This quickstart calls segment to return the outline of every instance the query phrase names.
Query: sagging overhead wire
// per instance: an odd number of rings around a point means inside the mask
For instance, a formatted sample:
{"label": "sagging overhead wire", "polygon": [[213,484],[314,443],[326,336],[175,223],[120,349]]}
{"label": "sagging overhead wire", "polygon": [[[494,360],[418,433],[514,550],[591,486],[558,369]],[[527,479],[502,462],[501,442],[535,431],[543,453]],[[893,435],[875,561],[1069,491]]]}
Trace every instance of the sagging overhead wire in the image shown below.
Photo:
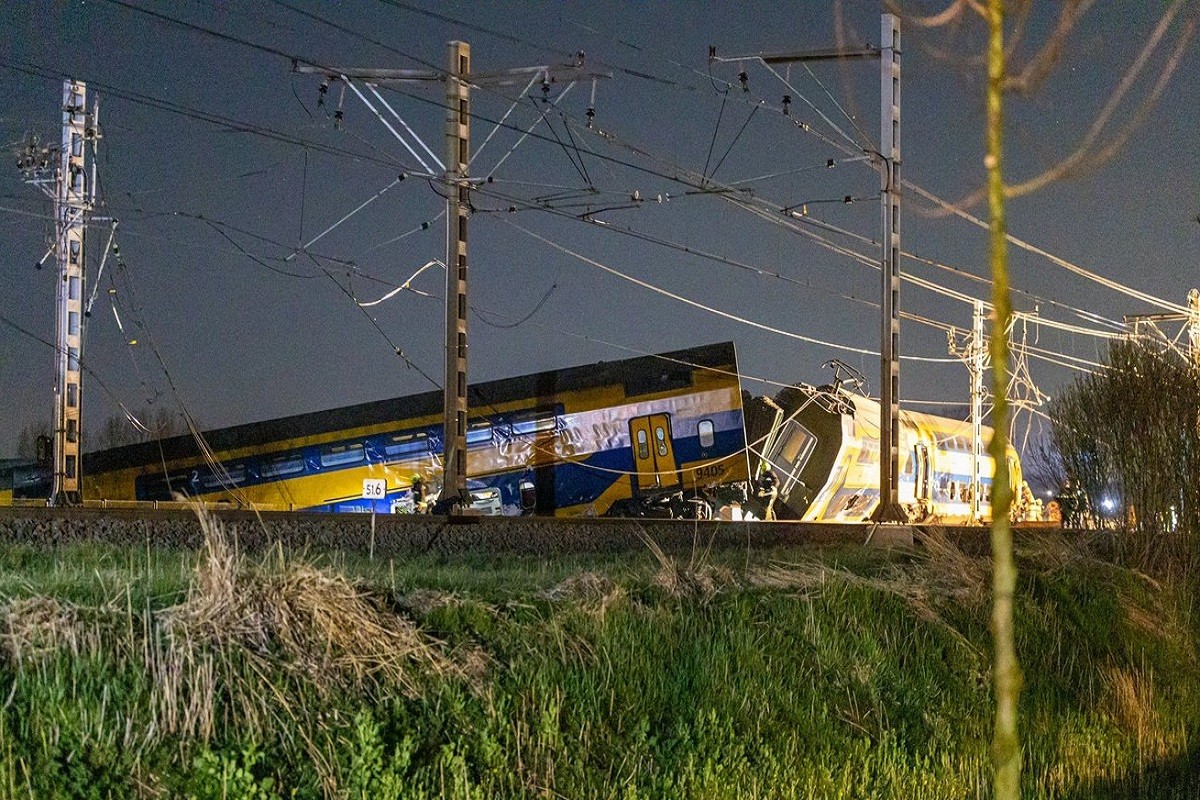
{"label": "sagging overhead wire", "polygon": [[411,283],[425,271],[434,266],[440,266],[444,271],[445,267],[445,262],[435,259],[428,262],[418,269],[407,279],[403,283],[374,301],[363,302],[356,300],[356,304],[360,307],[365,308],[372,307],[380,304],[393,297],[403,291],[409,290],[424,296],[431,296],[426,293],[411,288]]}
{"label": "sagging overhead wire", "polygon": [[[570,249],[505,218],[501,217],[505,223],[533,238],[565,254],[608,273],[648,290],[693,307],[738,323],[808,343],[869,356],[879,356],[878,352],[839,344],[817,339],[757,322],[693,300],[622,272]],[[937,363],[956,363],[957,359],[939,359],[909,356],[908,360],[931,361]]]}
{"label": "sagging overhead wire", "polygon": [[[682,250],[690,254],[714,260],[754,272],[765,277],[774,277],[804,285],[805,283],[738,262],[691,248],[680,246],[665,240],[628,229],[624,229],[595,220],[586,220],[602,227],[642,238],[649,242]],[[1065,367],[1090,371],[1087,367],[1099,368],[1103,366],[1095,362],[1030,346],[1031,354],[1043,360]],[[659,292],[722,316],[731,316],[725,313],[680,297],[647,283],[613,271],[617,275]],[[937,328],[944,331],[956,329],[955,325],[910,313],[902,313],[902,318]],[[910,361],[940,363],[956,363],[959,359],[912,356],[903,356],[901,360]],[[877,308],[877,303],[843,295],[837,296]],[[974,302],[969,296],[949,293],[957,299],[964,302]],[[855,353],[859,351],[829,342],[818,342],[835,348],[848,349]],[[915,278],[912,283],[927,288],[931,288],[928,282]],[[932,284],[932,290],[945,295],[949,291]],[[731,317],[737,320],[757,327],[756,323],[741,318]],[[564,249],[567,253],[590,263],[586,258]],[[877,356],[876,352],[868,350],[865,354]],[[806,341],[810,340],[797,334],[796,337]],[[520,226],[509,223],[524,231]],[[534,210],[547,210],[533,207]],[[543,238],[531,233],[536,238]],[[610,269],[600,265],[602,269]]]}
{"label": "sagging overhead wire", "polygon": [[[137,429],[146,433],[151,432],[124,403],[91,366],[81,353],[78,360],[80,370],[88,375],[120,410],[129,422]],[[57,344],[49,341],[23,327],[18,323],[4,315],[0,313],[0,324],[4,324],[20,334],[55,351],[55,353],[63,354]]]}
{"label": "sagging overhead wire", "polygon": [[[878,302],[860,299],[850,295],[834,293],[811,284],[735,260],[683,245],[625,226],[619,226],[592,218],[580,218],[585,221],[611,231],[628,235],[661,246],[749,271],[764,277],[771,277],[872,307],[878,309]],[[966,303],[974,303],[974,298],[964,294],[954,292],[914,276],[906,276],[908,282]],[[909,313],[902,313],[902,318],[944,330],[954,329],[958,326]],[[878,269],[878,263],[866,256],[847,249],[845,253],[858,258],[863,263]],[[529,208],[572,218],[556,209],[543,207],[530,203]],[[479,190],[486,194],[495,194],[510,202],[514,199],[504,196],[489,188]],[[931,360],[912,356],[911,360]],[[1059,354],[1064,359],[1074,358],[1063,354]],[[1094,366],[1096,362],[1083,362]],[[944,363],[954,360],[945,358]]]}
{"label": "sagging overhead wire", "polygon": [[[136,7],[121,0],[104,0],[107,2],[122,6],[131,10],[142,12],[158,17],[166,21],[194,30],[210,35],[240,44],[251,47],[270,54],[284,57],[295,60],[303,60],[277,49],[262,45],[232,36],[184,21]],[[1181,307],[1152,297],[1143,293],[1131,294],[1138,299],[1142,299],[1164,308],[1176,311],[1180,311]],[[1062,266],[1066,266],[1065,260],[1058,259],[1043,251],[1045,250],[1035,249],[1031,251],[1041,254]],[[923,190],[906,180],[904,184],[921,193]],[[1112,284],[1103,284],[1120,292],[1122,290],[1117,288],[1118,284],[1112,281]],[[419,10],[405,4],[396,3],[397,6],[411,10]],[[1026,243],[1017,240],[1013,243],[1023,247],[1029,247]],[[946,204],[938,198],[929,197],[940,204]],[[495,32],[487,29],[481,29],[493,35],[500,35]],[[1096,279],[1100,278],[1093,273],[1087,273]],[[852,142],[853,140],[842,132],[844,137]],[[802,126],[802,129],[809,131],[808,126]],[[413,59],[421,63],[426,63],[419,59]],[[1010,235],[1010,241],[1016,238]],[[408,54],[403,54],[409,57],[414,58]],[[971,215],[967,215],[968,220]]]}
{"label": "sagging overhead wire", "polygon": [[413,369],[433,385],[438,390],[442,389],[442,385],[427,372],[409,358],[401,347],[393,341],[367,309],[360,304],[354,294],[335,277],[331,271],[317,263],[314,258],[314,263],[339,290],[347,296],[364,315],[382,338],[388,343],[395,355],[399,357],[409,369]]}

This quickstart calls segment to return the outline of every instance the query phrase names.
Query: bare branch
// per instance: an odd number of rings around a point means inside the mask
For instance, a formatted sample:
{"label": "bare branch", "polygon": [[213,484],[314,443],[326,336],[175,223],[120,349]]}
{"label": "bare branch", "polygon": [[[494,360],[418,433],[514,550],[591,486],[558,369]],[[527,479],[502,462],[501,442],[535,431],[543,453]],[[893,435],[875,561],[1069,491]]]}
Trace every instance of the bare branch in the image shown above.
{"label": "bare branch", "polygon": [[1058,61],[1070,33],[1082,17],[1093,4],[1095,0],[1067,0],[1061,7],[1059,19],[1056,28],[1038,52],[1027,64],[1020,74],[1016,76],[1006,77],[1005,90],[1028,94],[1040,88]]}
{"label": "bare branch", "polygon": [[[1005,198],[1018,198],[1034,192],[1053,182],[1082,174],[1109,161],[1125,146],[1153,109],[1176,71],[1196,31],[1196,22],[1194,18],[1187,21],[1171,54],[1152,88],[1135,112],[1107,144],[1097,150],[1097,141],[1108,126],[1115,112],[1143,71],[1150,57],[1158,47],[1177,14],[1185,5],[1185,0],[1172,0],[1157,25],[1074,151],[1043,172],[1018,184],[1006,185]],[[1040,65],[1031,72],[1029,67],[1021,74],[1030,76],[1028,86],[1039,84],[1047,76],[1040,71],[1050,68],[1057,59],[1060,41],[1043,48],[1031,63]],[[980,187],[945,208],[921,210],[930,217],[941,217],[978,205],[986,196],[986,188]],[[1094,0],[1074,0],[1071,4],[1074,16],[1068,17],[1066,8],[1052,39],[1058,39],[1061,31],[1069,30],[1068,23],[1072,25]],[[1011,79],[1007,87],[1014,85]]]}
{"label": "bare branch", "polygon": [[958,20],[961,15],[969,8],[981,17],[985,16],[985,10],[979,0],[954,0],[942,11],[931,15],[923,16],[918,16],[904,12],[898,0],[885,0],[885,5],[889,13],[902,17],[905,23],[924,28],[931,28],[942,27]]}
{"label": "bare branch", "polygon": [[1177,69],[1184,53],[1195,33],[1195,20],[1189,20],[1179,38],[1174,51],[1164,67],[1154,87],[1125,126],[1106,147],[1097,152],[1093,151],[1096,141],[1117,107],[1134,83],[1152,52],[1156,48],[1175,14],[1182,6],[1184,0],[1176,0],[1164,15],[1136,60],[1127,72],[1076,150],[1052,167],[1035,177],[1018,184],[1006,187],[1006,197],[1019,197],[1034,192],[1052,182],[1081,173],[1085,169],[1095,168],[1111,159],[1128,141],[1156,104],[1170,79]]}

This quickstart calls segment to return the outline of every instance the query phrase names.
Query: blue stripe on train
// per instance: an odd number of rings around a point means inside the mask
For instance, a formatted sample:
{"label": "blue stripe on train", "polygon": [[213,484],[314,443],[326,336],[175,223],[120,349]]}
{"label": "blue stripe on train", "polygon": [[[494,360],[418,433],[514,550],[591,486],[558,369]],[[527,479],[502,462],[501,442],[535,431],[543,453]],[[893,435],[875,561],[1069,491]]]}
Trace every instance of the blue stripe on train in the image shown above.
{"label": "blue stripe on train", "polygon": [[[628,480],[633,467],[631,449],[625,446],[596,452],[580,462],[562,462],[546,467],[554,471],[554,506],[558,508],[588,504],[598,499],[617,481]],[[365,444],[365,463],[380,463],[382,447],[376,443],[396,434],[386,434],[363,438],[354,438],[318,447],[305,447],[285,455],[260,456],[242,460],[241,480],[233,481],[238,488],[277,482],[283,483],[303,475],[324,474],[361,467],[364,461],[332,466],[321,466],[320,452],[334,445]],[[745,447],[741,411],[737,408],[675,421],[678,428],[694,431],[699,420],[712,420],[715,429],[713,445],[701,448],[698,434],[674,436],[673,443],[678,463],[718,460],[739,452]],[[513,509],[521,508],[521,478],[534,479],[534,469],[529,468],[471,479],[474,485],[500,488],[502,504]],[[404,490],[376,500],[354,498],[308,507],[312,511],[352,511],[389,513],[393,502],[406,494]],[[195,470],[183,470],[171,480],[173,489],[190,489],[193,494],[203,494],[201,485],[213,482],[213,475],[206,467]],[[164,499],[158,495],[167,490],[162,477],[143,477],[136,480],[137,499]],[[265,478],[258,474],[265,465],[292,458],[304,465],[297,473],[279,478]],[[440,427],[421,430],[427,435],[426,443],[440,446]]]}

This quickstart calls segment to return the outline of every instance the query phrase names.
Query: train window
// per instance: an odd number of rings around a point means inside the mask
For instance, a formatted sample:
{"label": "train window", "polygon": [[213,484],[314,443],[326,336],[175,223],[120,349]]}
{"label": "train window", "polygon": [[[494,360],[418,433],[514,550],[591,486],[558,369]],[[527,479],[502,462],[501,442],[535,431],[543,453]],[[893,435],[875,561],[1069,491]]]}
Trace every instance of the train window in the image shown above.
{"label": "train window", "polygon": [[784,434],[781,438],[781,446],[777,446],[778,456],[774,459],[789,466],[788,473],[797,474],[804,469],[816,446],[816,437],[808,430],[794,420],[790,420],[785,426]]}
{"label": "train window", "polygon": [[173,500],[173,493],[187,493],[190,487],[190,474],[182,473],[173,475],[146,475],[138,476],[135,480],[135,496],[137,500],[145,501],[156,500]]}
{"label": "train window", "polygon": [[351,445],[339,445],[327,447],[321,450],[320,463],[322,467],[333,467],[361,463],[365,457],[363,444],[355,444]]}
{"label": "train window", "polygon": [[305,465],[304,458],[299,454],[294,454],[270,460],[260,468],[260,474],[262,478],[271,478],[300,473],[304,471]]}
{"label": "train window", "polygon": [[512,418],[512,430],[514,434],[519,435],[554,430],[556,426],[556,416],[552,413],[544,413],[540,414],[525,414]]}
{"label": "train window", "polygon": [[668,452],[666,441],[665,429],[660,426],[655,426],[655,434],[658,454],[661,458],[667,456]]}
{"label": "train window", "polygon": [[637,460],[643,460],[649,458],[648,437],[646,431],[642,429],[637,430]]}
{"label": "train window", "polygon": [[491,444],[492,440],[492,425],[488,422],[479,422],[477,421],[470,424],[466,433],[466,442],[468,447],[473,447]]}
{"label": "train window", "polygon": [[401,457],[427,451],[427,435],[423,433],[410,433],[393,436],[384,447],[386,456],[390,459],[397,459]]}
{"label": "train window", "polygon": [[700,447],[704,449],[711,448],[715,442],[715,427],[713,421],[705,419],[699,422],[697,428]]}
{"label": "train window", "polygon": [[238,465],[226,470],[224,474],[218,473],[211,473],[205,476],[201,481],[202,485],[205,490],[211,490],[231,487],[239,485],[245,482],[246,474],[244,465]]}

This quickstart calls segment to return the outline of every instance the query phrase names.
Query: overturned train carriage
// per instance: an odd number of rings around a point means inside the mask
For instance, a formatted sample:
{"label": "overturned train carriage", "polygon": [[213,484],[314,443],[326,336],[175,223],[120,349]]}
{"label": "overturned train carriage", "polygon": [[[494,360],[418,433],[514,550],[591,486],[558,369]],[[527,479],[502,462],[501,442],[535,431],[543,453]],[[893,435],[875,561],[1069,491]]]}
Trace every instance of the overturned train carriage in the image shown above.
{"label": "overturned train carriage", "polygon": [[[813,521],[856,522],[868,519],[879,504],[880,403],[836,389],[798,385],[784,390],[776,397],[779,419],[762,441],[763,462],[777,475],[779,516]],[[961,523],[990,519],[994,461],[985,451],[974,464],[972,423],[903,410],[900,415],[898,499],[910,520]],[[1011,445],[1007,455],[1012,485],[1021,486],[1020,463]],[[981,439],[985,443],[991,440],[992,430],[984,426]],[[976,470],[979,489],[976,496]]]}
{"label": "overturned train carriage", "polygon": [[[745,483],[749,478],[741,392],[733,343],[724,343],[663,354],[552,371],[470,386],[467,470],[473,506],[488,514],[602,515],[616,504],[646,503],[667,495],[693,496],[719,485]],[[90,500],[167,500],[179,495],[241,505],[299,510],[402,512],[414,510],[414,477],[435,488],[441,484],[442,393],[431,393],[214,430],[204,434],[205,454],[190,435],[89,454],[84,458],[84,495]]]}

